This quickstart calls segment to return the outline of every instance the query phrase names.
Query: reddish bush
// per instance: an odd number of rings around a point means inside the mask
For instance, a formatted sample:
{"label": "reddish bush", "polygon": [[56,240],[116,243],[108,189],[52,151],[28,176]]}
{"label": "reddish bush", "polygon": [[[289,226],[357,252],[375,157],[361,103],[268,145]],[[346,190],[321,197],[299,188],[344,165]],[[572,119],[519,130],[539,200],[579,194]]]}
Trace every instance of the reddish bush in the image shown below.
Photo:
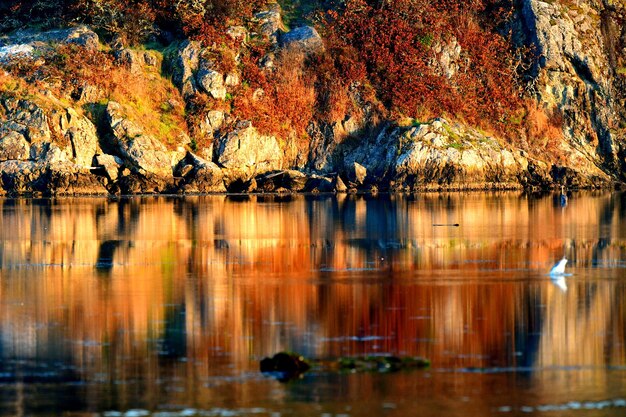
{"label": "reddish bush", "polygon": [[243,84],[234,96],[232,109],[234,114],[241,119],[250,120],[260,131],[285,137],[293,131],[302,136],[313,118],[315,107],[315,81],[305,71],[304,56],[297,52],[285,50],[277,58],[276,69],[270,72],[259,68],[259,54],[254,53],[243,58]]}
{"label": "reddish bush", "polygon": [[[487,0],[460,1],[456,0],[397,0],[393,2],[347,0],[341,12],[331,12],[326,15],[324,31],[334,51],[355,50],[343,65],[336,61],[335,67],[343,80],[358,80],[364,77],[358,69],[356,74],[353,69],[365,67],[365,77],[373,85],[378,97],[393,114],[419,118],[424,115],[446,114],[502,132],[509,128],[509,120],[522,103],[515,81],[517,75],[512,67],[513,52],[508,41],[498,33],[493,25],[486,22],[485,16],[490,15],[490,22],[495,22],[494,15],[502,16],[502,9],[497,1]],[[459,43],[462,53],[456,64],[458,68],[450,79],[436,70],[438,57],[434,46],[444,44],[454,38]]]}

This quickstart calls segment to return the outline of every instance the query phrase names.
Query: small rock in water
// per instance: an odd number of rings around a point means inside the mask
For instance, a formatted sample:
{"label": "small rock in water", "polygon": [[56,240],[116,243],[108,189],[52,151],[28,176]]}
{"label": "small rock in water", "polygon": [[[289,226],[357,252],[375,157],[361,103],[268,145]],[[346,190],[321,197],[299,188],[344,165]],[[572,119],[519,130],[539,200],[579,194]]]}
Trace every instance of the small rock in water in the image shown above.
{"label": "small rock in water", "polygon": [[311,368],[306,360],[301,356],[297,354],[284,352],[279,352],[271,358],[267,357],[260,361],[260,369],[262,373],[268,373],[275,374],[278,380],[284,382],[298,377]]}

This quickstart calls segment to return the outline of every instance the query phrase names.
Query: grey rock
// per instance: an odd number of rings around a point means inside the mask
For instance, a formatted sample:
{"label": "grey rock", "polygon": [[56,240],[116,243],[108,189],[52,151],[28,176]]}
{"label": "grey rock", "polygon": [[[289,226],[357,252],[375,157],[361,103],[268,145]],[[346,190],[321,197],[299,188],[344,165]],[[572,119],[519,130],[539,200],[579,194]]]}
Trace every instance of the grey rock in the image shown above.
{"label": "grey rock", "polygon": [[185,176],[185,183],[183,190],[187,193],[217,193],[226,191],[224,180],[224,175],[221,169],[214,163],[203,159],[189,152],[186,158],[186,163],[193,168]]}
{"label": "grey rock", "polygon": [[9,161],[0,162],[0,175],[2,178],[2,183],[3,187],[7,192],[17,194],[31,193],[40,190],[37,184],[44,171],[42,166],[32,161],[9,160]]}
{"label": "grey rock", "polygon": [[336,192],[343,193],[347,191],[348,189],[344,182],[339,175],[337,175],[334,180],[334,191]]}
{"label": "grey rock", "polygon": [[144,51],[142,55],[144,65],[151,67],[158,67],[159,63],[159,61],[155,55],[154,54],[154,53],[148,51]]}
{"label": "grey rock", "polygon": [[227,29],[227,35],[232,38],[230,39],[241,41],[245,41],[248,35],[248,32],[246,28],[242,26],[232,26]]}
{"label": "grey rock", "polygon": [[333,180],[331,178],[317,175],[313,174],[309,178],[307,182],[305,190],[314,193],[319,193],[317,192],[327,193],[335,191],[334,186]]}
{"label": "grey rock", "polygon": [[619,163],[619,139],[611,127],[618,113],[612,81],[610,57],[605,52],[614,40],[606,32],[612,11],[619,2],[609,5],[605,2],[577,1],[574,8],[563,2],[548,2],[536,0],[522,0],[520,10],[520,18],[527,41],[537,49],[537,64],[533,71],[534,78],[528,85],[530,92],[538,96],[542,106],[549,111],[555,110],[563,115],[564,127],[563,131],[568,145],[587,155],[598,165],[604,165],[607,170],[615,172]]}
{"label": "grey rock", "polygon": [[19,133],[25,137],[31,144],[39,142],[51,142],[51,131],[48,123],[48,119],[42,109],[34,103],[27,100],[5,99],[2,103],[6,109],[6,113],[4,117],[0,116],[0,136],[5,135],[12,131]]}
{"label": "grey rock", "polygon": [[223,126],[225,120],[225,116],[224,112],[217,110],[209,110],[199,126],[201,133],[209,137],[213,137],[218,130]]}
{"label": "grey rock", "polygon": [[[172,177],[173,173],[172,168],[175,154],[169,151],[162,143],[152,136],[144,134],[141,128],[128,120],[124,116],[121,107],[118,103],[112,101],[107,105],[106,112],[106,119],[114,138],[112,145],[117,151],[126,164],[138,173],[143,174],[151,174],[158,177]],[[155,185],[156,189],[160,186]]]}
{"label": "grey rock", "polygon": [[86,26],[81,25],[69,28],[58,29],[42,32],[36,29],[27,29],[19,30],[10,35],[0,40],[0,44],[7,45],[31,44],[31,46],[38,46],[35,44],[64,43],[74,43],[94,50],[99,48],[99,40],[98,35]]}
{"label": "grey rock", "polygon": [[31,45],[27,44],[16,44],[0,47],[0,62],[6,61],[14,57],[22,56],[29,57],[33,55],[34,49]]}
{"label": "grey rock", "polygon": [[67,151],[74,159],[75,164],[85,167],[90,167],[95,154],[99,152],[99,141],[96,128],[90,120],[86,116],[80,115],[72,108],[69,108],[64,111],[55,111],[51,116],[60,135],[66,137],[69,141],[71,146]]}
{"label": "grey rock", "polygon": [[231,87],[240,85],[241,84],[241,80],[240,75],[236,72],[232,72],[228,74],[227,74],[224,81],[225,86]]}
{"label": "grey rock", "polygon": [[78,101],[85,103],[93,103],[98,101],[104,97],[104,92],[97,87],[90,84],[85,83],[77,89],[75,99]]}
{"label": "grey rock", "polygon": [[431,64],[434,68],[437,74],[442,75],[451,80],[455,76],[459,69],[459,61],[461,58],[461,47],[455,37],[453,37],[444,42],[438,42],[433,45],[432,49],[435,55],[435,59]]}
{"label": "grey rock", "polygon": [[118,63],[119,64],[126,67],[132,74],[137,74],[141,72],[144,64],[143,59],[143,53],[139,53],[127,48],[126,48],[115,51],[114,55]]}
{"label": "grey rock", "polygon": [[293,48],[299,50],[308,55],[320,53],[324,51],[324,46],[323,41],[316,29],[310,26],[297,27],[291,31],[284,34],[281,38],[281,43],[284,48]]}
{"label": "grey rock", "polygon": [[180,46],[172,64],[172,79],[174,83],[180,90],[184,98],[185,97],[189,97],[197,92],[197,86],[194,76],[194,72],[198,69],[199,61],[202,50],[200,43],[195,41],[184,41]]}
{"label": "grey rock", "polygon": [[351,178],[355,183],[359,185],[364,185],[367,174],[367,169],[363,166],[360,164],[356,162],[355,161],[353,165],[353,169],[351,172]]}
{"label": "grey rock", "polygon": [[274,43],[276,43],[281,30],[284,30],[284,26],[281,14],[280,7],[278,7],[273,9],[259,12],[254,15],[257,25],[257,30],[260,35]]}
{"label": "grey rock", "polygon": [[270,171],[282,169],[283,157],[281,149],[276,138],[272,136],[261,135],[249,122],[245,123],[240,123],[235,130],[219,140],[216,154],[218,163],[230,171],[232,177],[247,180],[256,175]]}
{"label": "grey rock", "polygon": [[214,98],[223,100],[226,96],[227,92],[224,83],[224,78],[223,74],[213,70],[205,68],[201,68],[198,72],[196,76],[197,83],[204,91],[208,93]]}
{"label": "grey rock", "polygon": [[43,187],[42,191],[47,194],[58,195],[107,195],[108,192],[102,183],[99,182],[96,177],[86,170],[80,169],[74,164],[67,162],[54,164],[48,167],[43,178]]}
{"label": "grey rock", "polygon": [[26,140],[23,135],[15,131],[11,131],[0,139],[0,161],[15,160],[28,160],[30,157],[30,145]]}
{"label": "grey rock", "polygon": [[108,178],[112,181],[116,181],[118,179],[119,171],[122,165],[123,165],[123,161],[118,157],[112,155],[106,154],[101,154],[95,156],[95,166],[100,167],[104,169]]}

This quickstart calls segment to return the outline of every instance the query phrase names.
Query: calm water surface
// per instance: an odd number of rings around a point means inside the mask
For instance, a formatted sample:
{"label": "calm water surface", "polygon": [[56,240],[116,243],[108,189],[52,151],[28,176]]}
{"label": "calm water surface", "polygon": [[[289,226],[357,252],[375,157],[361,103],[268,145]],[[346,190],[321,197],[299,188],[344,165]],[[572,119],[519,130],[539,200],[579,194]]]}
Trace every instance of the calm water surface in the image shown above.
{"label": "calm water surface", "polygon": [[[448,416],[523,415],[626,416],[626,195],[617,193],[574,193],[564,208],[556,195],[472,194],[367,197],[363,196],[230,197],[222,196],[174,198],[0,200],[0,415],[117,415],[302,416]],[[257,361],[283,349],[318,358],[371,354],[419,355],[432,359],[431,369],[387,374],[339,374],[319,372],[286,384],[260,374]],[[564,255],[570,260],[564,280],[552,280],[546,273]]]}

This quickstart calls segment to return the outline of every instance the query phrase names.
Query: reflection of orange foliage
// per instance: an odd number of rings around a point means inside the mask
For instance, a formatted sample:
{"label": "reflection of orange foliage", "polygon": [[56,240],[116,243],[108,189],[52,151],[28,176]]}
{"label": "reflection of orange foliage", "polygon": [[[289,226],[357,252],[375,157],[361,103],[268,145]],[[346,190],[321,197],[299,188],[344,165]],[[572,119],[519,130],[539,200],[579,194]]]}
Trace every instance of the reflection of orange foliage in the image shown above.
{"label": "reflection of orange foliage", "polygon": [[[617,363],[625,358],[623,325],[626,315],[611,281],[591,292],[582,284],[573,286],[567,294],[558,293],[546,278],[536,284],[508,279],[510,272],[521,268],[545,271],[569,244],[581,267],[593,259],[618,260],[624,256],[622,242],[616,241],[598,253],[597,239],[609,232],[619,236],[619,212],[611,196],[573,196],[567,210],[552,209],[552,197],[533,200],[514,195],[452,194],[413,198],[394,196],[394,204],[384,204],[353,195],[339,199],[294,197],[291,202],[252,196],[249,202],[236,202],[224,197],[161,198],[114,201],[100,199],[2,202],[0,214],[0,261],[2,266],[0,326],[13,344],[3,346],[5,354],[26,357],[41,355],[41,348],[67,339],[73,342],[62,346],[80,368],[90,372],[115,373],[115,378],[125,379],[160,371],[156,349],[167,335],[182,344],[181,350],[166,353],[185,356],[189,362],[176,364],[175,373],[197,372],[205,376],[232,371],[226,365],[234,364],[237,370],[256,370],[254,359],[283,349],[299,349],[318,357],[384,352],[427,356],[439,367],[505,365],[515,360],[516,328],[543,331],[537,360],[540,365],[602,362]],[[95,269],[105,241],[111,242],[112,265]],[[542,324],[527,313],[528,302],[547,305]],[[460,222],[460,228],[432,227],[433,223]],[[580,312],[581,299],[589,299],[584,317]]]}

